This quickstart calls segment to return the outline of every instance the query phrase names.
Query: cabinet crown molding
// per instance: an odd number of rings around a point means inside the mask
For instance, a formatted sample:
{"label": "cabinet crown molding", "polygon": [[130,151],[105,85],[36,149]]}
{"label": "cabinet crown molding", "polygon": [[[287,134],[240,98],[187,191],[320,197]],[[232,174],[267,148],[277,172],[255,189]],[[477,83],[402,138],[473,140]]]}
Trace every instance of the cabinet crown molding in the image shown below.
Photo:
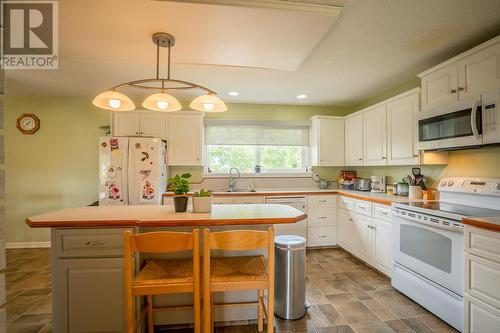
{"label": "cabinet crown molding", "polygon": [[424,71],[416,75],[420,78],[429,74],[441,68],[443,68],[451,64],[471,55],[482,50],[500,42],[500,35],[495,37],[466,51],[459,54]]}

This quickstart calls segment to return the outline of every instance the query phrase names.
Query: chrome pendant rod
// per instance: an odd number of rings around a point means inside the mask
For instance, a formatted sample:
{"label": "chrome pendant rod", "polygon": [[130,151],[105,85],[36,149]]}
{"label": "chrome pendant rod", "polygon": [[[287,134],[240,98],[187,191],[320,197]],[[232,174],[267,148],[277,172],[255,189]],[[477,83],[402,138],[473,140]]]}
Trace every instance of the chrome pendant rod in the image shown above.
{"label": "chrome pendant rod", "polygon": [[[174,90],[189,89],[193,89],[197,88],[206,91],[207,93],[216,95],[216,92],[210,89],[200,85],[187,81],[174,79],[154,78],[149,79],[145,79],[126,82],[115,86],[108,90],[116,91],[120,88],[130,86],[152,90],[169,90],[176,89]],[[165,83],[170,83],[176,83],[185,85],[185,87],[165,87]],[[156,83],[162,83],[163,88],[161,87],[145,86],[141,84],[148,83]]]}
{"label": "chrome pendant rod", "polygon": [[156,61],[156,79],[159,79],[159,44],[157,44]]}
{"label": "chrome pendant rod", "polygon": [[168,57],[167,74],[167,78],[169,81],[171,77],[170,76],[170,72],[171,56],[170,58],[171,54],[171,44],[169,41],[168,46]]}

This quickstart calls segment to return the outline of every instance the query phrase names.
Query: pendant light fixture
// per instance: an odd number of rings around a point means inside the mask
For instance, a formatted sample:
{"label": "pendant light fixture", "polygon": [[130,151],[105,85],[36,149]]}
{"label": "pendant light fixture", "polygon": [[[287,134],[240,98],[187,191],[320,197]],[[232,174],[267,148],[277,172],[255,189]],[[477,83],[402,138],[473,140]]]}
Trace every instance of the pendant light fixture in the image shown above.
{"label": "pendant light fixture", "polygon": [[[204,112],[222,112],[227,110],[227,107],[223,101],[216,96],[216,92],[197,84],[187,81],[172,79],[170,75],[170,50],[175,44],[175,39],[171,34],[161,32],[153,34],[152,38],[153,42],[156,46],[156,77],[151,79],[144,79],[127,82],[117,85],[95,97],[92,103],[96,106],[103,109],[115,111],[129,111],[135,109],[135,105],[130,98],[117,90],[126,87],[133,87],[156,91],[143,101],[142,106],[147,109],[155,111],[168,112],[179,111],[182,107],[179,101],[173,96],[165,92],[172,91],[192,89],[199,89],[207,93],[197,97],[190,103],[190,107],[194,110]],[[160,78],[159,73],[159,63],[160,47],[167,48],[168,52],[167,74],[167,78]]]}

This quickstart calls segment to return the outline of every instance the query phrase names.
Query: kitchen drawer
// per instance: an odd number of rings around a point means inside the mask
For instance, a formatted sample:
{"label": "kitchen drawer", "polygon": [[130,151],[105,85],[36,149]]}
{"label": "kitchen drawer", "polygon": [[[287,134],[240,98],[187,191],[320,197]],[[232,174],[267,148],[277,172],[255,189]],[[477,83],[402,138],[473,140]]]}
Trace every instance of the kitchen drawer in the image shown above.
{"label": "kitchen drawer", "polygon": [[213,197],[212,202],[214,204],[232,204],[233,202],[233,198],[229,197]]}
{"label": "kitchen drawer", "polygon": [[392,214],[391,210],[391,206],[389,206],[381,204],[373,204],[373,217],[382,220],[391,221]]}
{"label": "kitchen drawer", "polygon": [[500,323],[500,310],[490,306],[487,304],[477,299],[466,294],[464,297],[465,319],[465,332],[476,333],[490,333],[499,331]]}
{"label": "kitchen drawer", "polygon": [[355,211],[355,199],[348,197],[343,196],[339,196],[338,205],[339,208],[342,208],[351,211]]}
{"label": "kitchen drawer", "polygon": [[493,232],[482,229],[465,226],[465,251],[472,254],[495,261],[495,262],[500,263],[500,232]]}
{"label": "kitchen drawer", "polygon": [[325,246],[336,245],[337,243],[336,230],[336,226],[330,226],[326,227],[308,227],[308,234],[307,245],[311,247],[312,246]]}
{"label": "kitchen drawer", "polygon": [[466,274],[465,279],[466,283],[465,288],[465,292],[500,309],[500,286],[497,281],[500,281],[500,264],[472,255],[466,253]]}
{"label": "kitchen drawer", "polygon": [[336,225],[336,221],[335,210],[331,208],[326,208],[310,207],[308,211],[308,226],[327,226]]}
{"label": "kitchen drawer", "polygon": [[244,197],[236,196],[231,199],[233,199],[232,203],[235,204],[264,204],[265,202],[265,197],[263,196],[250,196]]}
{"label": "kitchen drawer", "polygon": [[56,255],[58,258],[91,257],[123,257],[124,231],[133,229],[127,228],[112,228],[108,229],[57,229],[52,233],[56,240]]}
{"label": "kitchen drawer", "polygon": [[355,211],[360,214],[367,216],[372,216],[372,203],[367,201],[359,200],[355,200]]}
{"label": "kitchen drawer", "polygon": [[308,205],[309,207],[314,206],[335,206],[337,197],[336,195],[310,195],[312,196],[308,196]]}

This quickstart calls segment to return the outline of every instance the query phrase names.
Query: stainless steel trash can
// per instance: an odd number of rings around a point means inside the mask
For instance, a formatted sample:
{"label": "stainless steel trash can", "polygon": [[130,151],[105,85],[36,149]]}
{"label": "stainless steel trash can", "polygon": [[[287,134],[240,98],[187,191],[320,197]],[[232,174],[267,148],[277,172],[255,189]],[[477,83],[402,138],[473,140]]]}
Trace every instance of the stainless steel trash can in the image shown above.
{"label": "stainless steel trash can", "polygon": [[279,317],[289,320],[298,319],[304,316],[306,312],[305,291],[305,254],[306,242],[305,238],[294,235],[281,235],[275,237],[275,314]]}

